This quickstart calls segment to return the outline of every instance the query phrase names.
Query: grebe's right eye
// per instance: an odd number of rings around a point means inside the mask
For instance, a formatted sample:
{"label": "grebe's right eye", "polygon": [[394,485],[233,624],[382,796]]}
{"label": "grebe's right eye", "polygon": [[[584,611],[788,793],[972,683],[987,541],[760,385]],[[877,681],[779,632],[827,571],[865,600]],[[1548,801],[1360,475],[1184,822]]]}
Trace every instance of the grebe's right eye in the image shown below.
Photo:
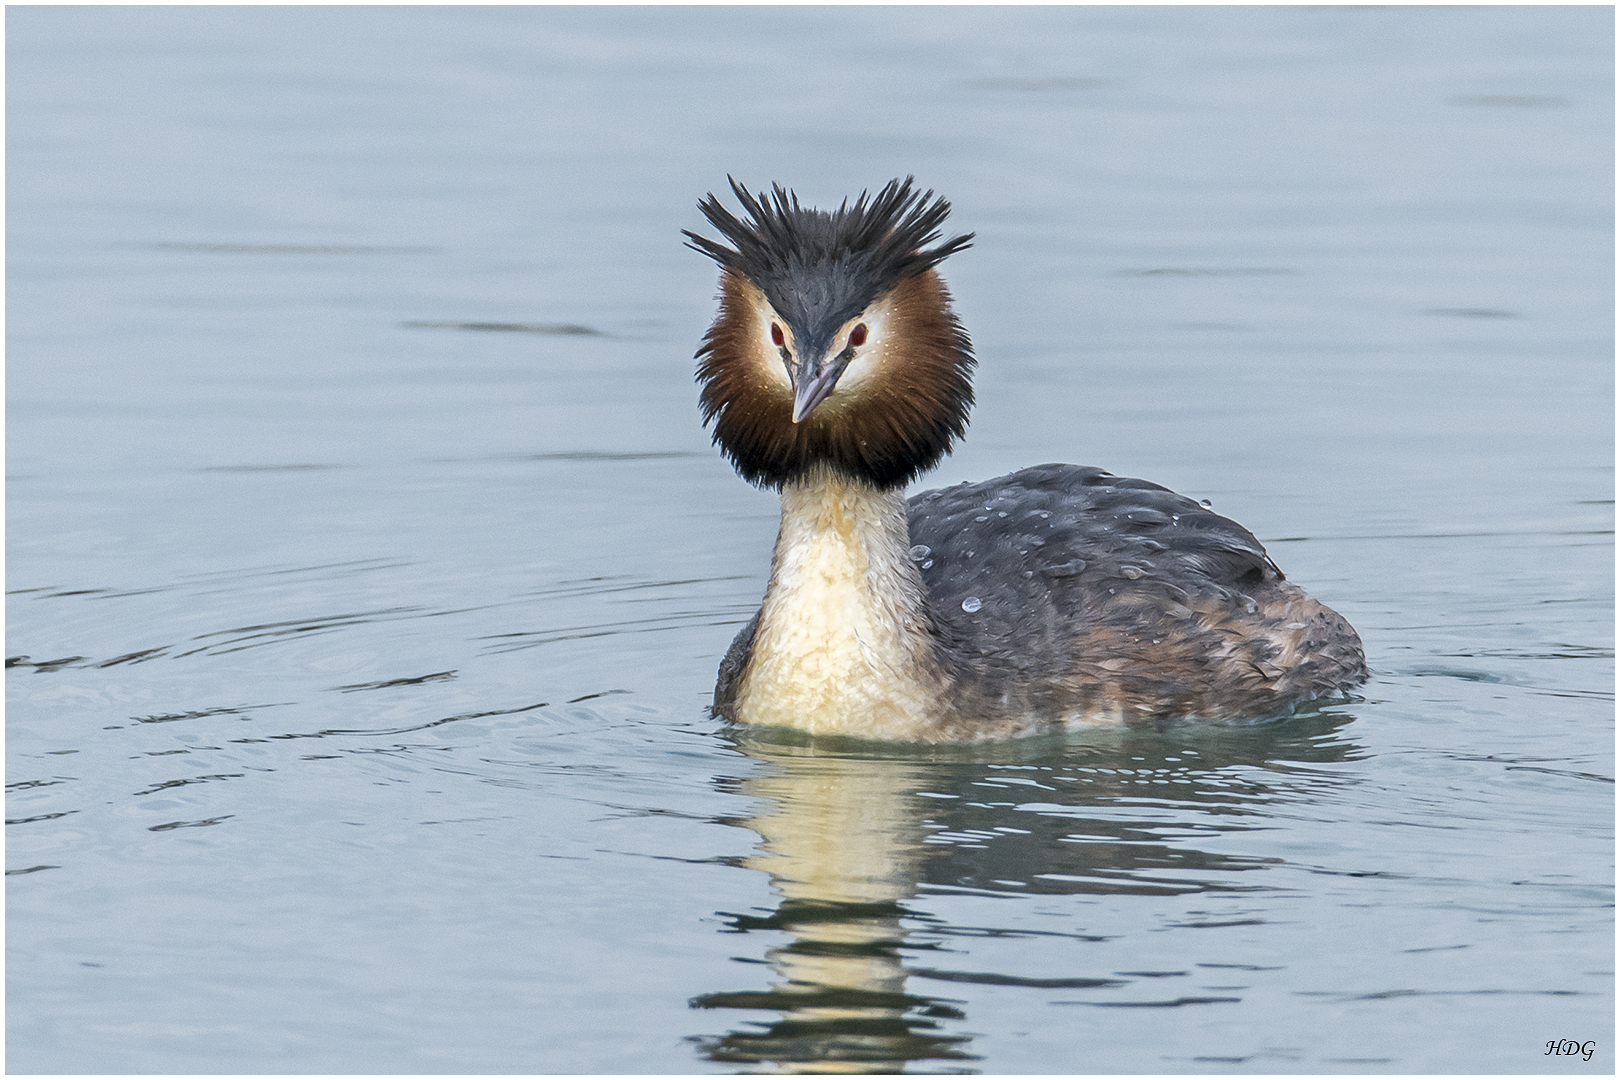
{"label": "grebe's right eye", "polygon": [[779,347],[783,346],[785,342],[784,334],[779,325],[773,323],[771,327],[771,337],[774,344]]}

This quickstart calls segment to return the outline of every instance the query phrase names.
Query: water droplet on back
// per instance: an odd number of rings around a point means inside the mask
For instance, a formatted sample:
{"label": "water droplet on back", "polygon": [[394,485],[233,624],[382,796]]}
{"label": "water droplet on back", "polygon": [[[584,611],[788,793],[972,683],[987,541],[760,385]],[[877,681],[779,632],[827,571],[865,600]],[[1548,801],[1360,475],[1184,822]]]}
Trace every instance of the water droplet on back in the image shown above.
{"label": "water droplet on back", "polygon": [[931,554],[931,549],[928,545],[919,544],[912,546],[909,550],[910,558],[914,561],[919,561]]}
{"label": "water droplet on back", "polygon": [[977,612],[982,606],[982,601],[977,596],[969,596],[962,601],[961,606],[964,611],[970,613]]}

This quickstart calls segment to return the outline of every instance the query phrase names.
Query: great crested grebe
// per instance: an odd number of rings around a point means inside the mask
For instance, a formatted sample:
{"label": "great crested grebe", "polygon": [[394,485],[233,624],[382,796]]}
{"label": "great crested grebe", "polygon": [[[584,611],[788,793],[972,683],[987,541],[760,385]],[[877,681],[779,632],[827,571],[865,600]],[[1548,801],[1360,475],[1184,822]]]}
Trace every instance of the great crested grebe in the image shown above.
{"label": "great crested grebe", "polygon": [[697,354],[703,418],[741,477],[781,493],[781,524],[762,607],[735,640],[720,667],[712,712],[731,721],[877,739],[967,741],[1098,725],[1190,718],[1235,719],[1282,713],[1304,701],[1341,693],[1367,677],[1361,641],[1346,620],[1287,581],[1249,530],[1164,487],[1087,467],[1053,463],[905,499],[906,483],[938,462],[967,428],[975,358],[936,265],[971,242],[972,233],[939,242],[949,202],[913,188],[909,176],[831,212],[806,207],[779,186],[759,199],[731,180],[747,219],[732,215],[711,193],[698,207],[732,247],[686,231],[690,246],[721,266],[719,313]]}

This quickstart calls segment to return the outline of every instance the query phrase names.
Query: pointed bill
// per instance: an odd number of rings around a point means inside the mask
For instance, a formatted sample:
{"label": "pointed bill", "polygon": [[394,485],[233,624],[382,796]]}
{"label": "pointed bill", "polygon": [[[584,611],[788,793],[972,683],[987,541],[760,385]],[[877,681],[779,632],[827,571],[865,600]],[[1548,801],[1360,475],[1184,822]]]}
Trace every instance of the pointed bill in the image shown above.
{"label": "pointed bill", "polygon": [[792,420],[796,424],[802,421],[833,392],[840,376],[847,366],[847,362],[841,362],[838,357],[818,364],[801,364],[794,379],[794,405]]}

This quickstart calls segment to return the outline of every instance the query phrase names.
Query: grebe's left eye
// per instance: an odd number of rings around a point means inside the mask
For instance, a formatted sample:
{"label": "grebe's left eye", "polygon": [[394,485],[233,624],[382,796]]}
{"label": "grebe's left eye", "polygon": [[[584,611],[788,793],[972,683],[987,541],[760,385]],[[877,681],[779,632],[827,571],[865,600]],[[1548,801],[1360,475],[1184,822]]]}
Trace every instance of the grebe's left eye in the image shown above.
{"label": "grebe's left eye", "polygon": [[774,344],[779,347],[783,347],[785,340],[784,335],[779,325],[773,323],[771,327],[771,337]]}
{"label": "grebe's left eye", "polygon": [[866,343],[868,331],[865,324],[861,323],[856,325],[852,330],[849,337],[849,345],[853,347],[858,347]]}

